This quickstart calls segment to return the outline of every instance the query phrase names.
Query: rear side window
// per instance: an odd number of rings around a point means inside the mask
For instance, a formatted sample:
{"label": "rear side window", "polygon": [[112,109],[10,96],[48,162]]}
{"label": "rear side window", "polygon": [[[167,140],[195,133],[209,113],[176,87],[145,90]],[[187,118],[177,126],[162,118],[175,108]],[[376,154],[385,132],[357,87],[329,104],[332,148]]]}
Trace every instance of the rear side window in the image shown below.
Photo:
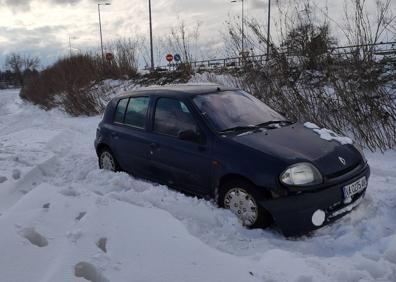
{"label": "rear side window", "polygon": [[155,112],[154,129],[155,132],[172,136],[178,136],[181,131],[191,130],[197,133],[198,128],[190,112],[184,103],[178,100],[169,98],[160,98],[157,103]]}
{"label": "rear side window", "polygon": [[123,123],[124,119],[125,111],[128,103],[128,99],[124,99],[120,100],[117,106],[114,118],[114,122]]}
{"label": "rear side window", "polygon": [[124,122],[125,124],[140,128],[144,128],[145,127],[146,117],[147,112],[149,103],[149,97],[138,97],[134,98],[130,98],[130,99],[125,116],[125,120]]}

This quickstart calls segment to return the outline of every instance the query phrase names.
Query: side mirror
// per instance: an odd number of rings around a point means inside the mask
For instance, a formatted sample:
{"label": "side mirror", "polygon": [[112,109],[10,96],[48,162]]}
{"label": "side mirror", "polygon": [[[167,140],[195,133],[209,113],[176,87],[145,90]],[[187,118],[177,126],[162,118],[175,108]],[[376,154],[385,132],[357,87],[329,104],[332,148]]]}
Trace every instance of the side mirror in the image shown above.
{"label": "side mirror", "polygon": [[201,135],[198,133],[192,130],[184,130],[186,131],[181,131],[178,136],[179,139],[182,140],[198,143],[201,141]]}

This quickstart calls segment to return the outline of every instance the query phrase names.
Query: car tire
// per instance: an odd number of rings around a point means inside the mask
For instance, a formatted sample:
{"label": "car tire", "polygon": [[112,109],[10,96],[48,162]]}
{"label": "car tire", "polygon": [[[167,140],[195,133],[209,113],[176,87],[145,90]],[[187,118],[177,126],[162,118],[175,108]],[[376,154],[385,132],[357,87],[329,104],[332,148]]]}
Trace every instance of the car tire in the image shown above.
{"label": "car tire", "polygon": [[105,170],[109,170],[115,172],[120,171],[120,167],[116,159],[110,149],[106,148],[105,148],[101,150],[98,157],[99,159],[99,168]]}
{"label": "car tire", "polygon": [[251,183],[244,180],[236,179],[234,180],[228,181],[220,187],[219,196],[219,202],[220,206],[226,209],[230,209],[239,219],[244,226],[248,228],[265,228],[271,225],[273,221],[269,212],[259,206],[258,202],[261,200],[265,200],[266,196],[260,196],[257,192],[257,187]]}

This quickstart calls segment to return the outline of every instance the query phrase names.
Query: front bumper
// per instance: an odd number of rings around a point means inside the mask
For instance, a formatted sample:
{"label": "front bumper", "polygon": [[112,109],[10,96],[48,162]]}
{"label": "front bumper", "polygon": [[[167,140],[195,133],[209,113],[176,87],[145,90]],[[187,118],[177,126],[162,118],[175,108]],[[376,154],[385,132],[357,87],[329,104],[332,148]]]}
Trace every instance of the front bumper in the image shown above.
{"label": "front bumper", "polygon": [[[320,191],[305,192],[297,195],[289,196],[282,198],[268,200],[258,203],[265,209],[270,212],[276,224],[285,236],[299,236],[305,234],[310,231],[320,228],[347,214],[363,200],[366,190],[357,194],[352,197],[352,202],[344,203],[343,187],[355,181],[364,176],[368,179],[370,175],[370,169],[367,164],[363,169],[346,180]],[[325,219],[323,224],[319,226],[313,225],[312,217],[316,210],[322,210],[325,214]]]}

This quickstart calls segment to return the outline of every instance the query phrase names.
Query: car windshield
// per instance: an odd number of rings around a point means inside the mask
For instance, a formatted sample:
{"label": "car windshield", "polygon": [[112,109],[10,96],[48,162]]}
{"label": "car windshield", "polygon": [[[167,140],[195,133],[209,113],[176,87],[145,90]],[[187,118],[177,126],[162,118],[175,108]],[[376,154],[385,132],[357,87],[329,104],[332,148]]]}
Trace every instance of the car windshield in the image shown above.
{"label": "car windshield", "polygon": [[259,125],[271,122],[282,121],[286,120],[283,116],[273,110],[268,106],[248,93],[241,91],[226,91],[215,93],[195,96],[193,100],[203,115],[207,116],[219,132],[235,128],[253,128]]}

